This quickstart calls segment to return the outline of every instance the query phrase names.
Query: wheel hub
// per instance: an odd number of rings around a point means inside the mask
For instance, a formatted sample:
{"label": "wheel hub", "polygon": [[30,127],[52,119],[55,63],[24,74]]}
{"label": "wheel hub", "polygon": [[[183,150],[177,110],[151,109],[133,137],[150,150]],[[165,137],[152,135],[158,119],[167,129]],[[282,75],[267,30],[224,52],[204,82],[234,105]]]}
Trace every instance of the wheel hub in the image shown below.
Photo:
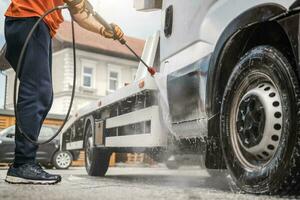
{"label": "wheel hub", "polygon": [[87,135],[85,146],[85,151],[86,163],[87,167],[90,167],[92,159],[93,159],[93,149],[92,151],[93,145],[92,129],[93,128],[89,127],[86,134],[87,134],[86,137]]}
{"label": "wheel hub", "polygon": [[67,153],[63,152],[61,152],[57,157],[57,163],[59,167],[64,168],[68,167],[69,166],[71,162],[71,158],[70,157]]}
{"label": "wheel hub", "polygon": [[[243,96],[238,105],[235,117],[236,135],[234,137],[237,142],[236,147],[242,156],[244,160],[261,161],[265,162],[271,159],[271,158],[275,153],[279,144],[279,141],[281,137],[281,130],[283,125],[281,101],[279,93],[275,87],[269,83],[260,83],[257,87],[250,90]],[[241,152],[245,152],[248,154],[245,155]],[[251,156],[256,159],[251,159]]]}
{"label": "wheel hub", "polygon": [[241,140],[241,141],[245,147],[250,148],[255,146],[258,145],[261,140],[263,136],[265,121],[265,113],[264,108],[258,96],[252,95],[248,97],[244,99],[243,99],[239,107],[237,126],[238,133]]}

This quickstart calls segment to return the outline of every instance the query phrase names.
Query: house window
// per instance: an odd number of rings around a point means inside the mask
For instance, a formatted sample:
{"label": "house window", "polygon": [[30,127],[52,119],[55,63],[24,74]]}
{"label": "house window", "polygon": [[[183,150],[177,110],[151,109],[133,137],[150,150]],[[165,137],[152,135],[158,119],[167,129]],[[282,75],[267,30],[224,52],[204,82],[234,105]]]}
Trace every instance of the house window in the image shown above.
{"label": "house window", "polygon": [[84,67],[83,70],[83,86],[86,87],[90,88],[94,85],[92,84],[93,78],[93,68],[89,67]]}
{"label": "house window", "polygon": [[91,89],[95,89],[95,85],[96,78],[95,80],[96,72],[97,62],[96,62],[92,60],[81,59],[82,73],[82,79],[81,84],[83,88]]}
{"label": "house window", "polygon": [[119,87],[119,72],[113,71],[109,71],[109,88],[108,88],[110,92],[116,91]]}

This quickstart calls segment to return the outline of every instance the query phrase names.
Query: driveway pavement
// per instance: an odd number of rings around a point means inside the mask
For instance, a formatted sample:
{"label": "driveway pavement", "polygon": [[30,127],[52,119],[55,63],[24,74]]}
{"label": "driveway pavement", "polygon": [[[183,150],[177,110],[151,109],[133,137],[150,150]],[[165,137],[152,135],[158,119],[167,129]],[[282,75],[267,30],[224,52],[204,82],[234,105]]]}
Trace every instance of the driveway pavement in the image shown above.
{"label": "driveway pavement", "polygon": [[206,170],[202,170],[196,167],[182,168],[178,170],[169,170],[163,167],[153,168],[110,168],[106,177],[102,178],[95,177],[91,177],[87,175],[84,168],[72,168],[68,170],[52,170],[51,173],[58,173],[63,176],[63,180],[60,184],[52,186],[28,185],[11,185],[4,182],[6,172],[6,168],[0,168],[0,199],[3,200],[83,200],[92,200],[96,199],[107,200],[191,200],[201,199],[205,200],[212,199],[218,199],[222,200],[243,199],[255,200],[264,199],[276,199],[276,197],[262,196],[256,196],[232,192],[227,180],[225,176],[213,177],[209,176]]}

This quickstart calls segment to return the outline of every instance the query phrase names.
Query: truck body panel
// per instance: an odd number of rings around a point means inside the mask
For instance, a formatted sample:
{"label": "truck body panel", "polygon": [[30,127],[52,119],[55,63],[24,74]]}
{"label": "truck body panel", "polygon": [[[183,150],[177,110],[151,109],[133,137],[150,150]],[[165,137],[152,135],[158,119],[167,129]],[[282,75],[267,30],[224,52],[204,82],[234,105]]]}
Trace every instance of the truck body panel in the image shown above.
{"label": "truck body panel", "polygon": [[197,42],[201,41],[210,45],[212,45],[212,50],[222,33],[232,20],[236,18],[247,10],[258,5],[269,4],[275,4],[287,10],[295,0],[274,0],[276,1],[268,0],[253,0],[249,1],[245,0],[192,0],[187,3],[186,1],[172,0],[163,0],[162,17],[162,25],[161,30],[165,29],[166,23],[165,24],[166,13],[166,9],[171,6],[173,6],[173,28],[172,35],[166,38],[163,31],[161,33],[161,61],[164,61]]}

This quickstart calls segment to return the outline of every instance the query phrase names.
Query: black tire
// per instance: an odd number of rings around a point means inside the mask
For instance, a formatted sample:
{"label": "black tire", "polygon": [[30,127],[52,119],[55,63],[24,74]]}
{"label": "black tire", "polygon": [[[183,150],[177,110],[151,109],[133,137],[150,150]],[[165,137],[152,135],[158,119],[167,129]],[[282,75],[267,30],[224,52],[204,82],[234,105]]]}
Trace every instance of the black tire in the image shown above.
{"label": "black tire", "polygon": [[56,169],[68,169],[72,164],[73,158],[72,154],[68,151],[58,151],[54,154],[52,164]]}
{"label": "black tire", "polygon": [[85,145],[84,143],[85,149],[85,165],[88,175],[93,176],[97,176],[104,177],[108,169],[110,160],[111,152],[98,148],[93,147],[93,142],[89,140],[89,138],[93,138],[94,133],[93,132],[92,124],[88,123],[86,130],[85,139]]}
{"label": "black tire", "polygon": [[218,177],[225,178],[227,174],[227,171],[225,170],[211,169],[207,169],[207,173],[212,177]]}
{"label": "black tire", "polygon": [[[300,116],[300,95],[298,79],[291,65],[282,53],[270,46],[259,46],[249,51],[246,55],[242,57],[232,73],[228,83],[223,97],[220,120],[221,122],[221,142],[223,154],[228,169],[237,186],[242,190],[249,193],[262,194],[297,195],[300,191],[300,165],[300,132],[299,134]],[[280,104],[273,102],[261,105],[261,98],[257,98],[251,95],[260,88],[267,92],[271,90],[262,83],[273,86],[270,88],[279,93],[276,98],[280,100]],[[272,105],[283,111],[280,114],[265,112],[266,107],[272,108]],[[259,154],[253,154],[261,151],[265,148],[269,148],[267,153],[262,152],[264,157]],[[274,124],[271,129],[270,122],[275,123],[277,119],[281,124]],[[267,145],[261,141],[270,142],[273,145]],[[270,93],[266,95],[271,98],[275,95]],[[266,119],[274,119],[270,117],[276,117],[276,120],[271,120],[267,121]]]}
{"label": "black tire", "polygon": [[166,163],[165,163],[167,168],[171,170],[175,170],[179,169],[180,166],[178,162],[176,161],[168,161],[170,160],[166,161]]}

